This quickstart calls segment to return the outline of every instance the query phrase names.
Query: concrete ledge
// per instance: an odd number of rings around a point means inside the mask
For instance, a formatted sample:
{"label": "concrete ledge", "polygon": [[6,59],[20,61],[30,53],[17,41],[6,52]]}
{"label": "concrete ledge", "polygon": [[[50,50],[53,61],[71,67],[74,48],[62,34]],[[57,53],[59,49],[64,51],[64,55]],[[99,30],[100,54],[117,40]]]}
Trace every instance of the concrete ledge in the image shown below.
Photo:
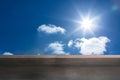
{"label": "concrete ledge", "polygon": [[39,56],[0,56],[0,80],[120,80],[120,55],[94,55],[88,56],[78,55],[70,56],[72,55],[66,56],[61,55],[57,56],[54,55],[50,56],[41,55]]}
{"label": "concrete ledge", "polygon": [[87,56],[80,55],[66,56],[48,56],[42,55],[44,56],[0,56],[0,62],[1,66],[7,66],[5,65],[14,66],[28,66],[29,68],[29,65],[34,66],[120,66],[120,56],[118,55],[108,55],[110,56],[105,55]]}
{"label": "concrete ledge", "polygon": [[1,56],[0,57],[1,58],[120,58],[120,55],[3,55]]}

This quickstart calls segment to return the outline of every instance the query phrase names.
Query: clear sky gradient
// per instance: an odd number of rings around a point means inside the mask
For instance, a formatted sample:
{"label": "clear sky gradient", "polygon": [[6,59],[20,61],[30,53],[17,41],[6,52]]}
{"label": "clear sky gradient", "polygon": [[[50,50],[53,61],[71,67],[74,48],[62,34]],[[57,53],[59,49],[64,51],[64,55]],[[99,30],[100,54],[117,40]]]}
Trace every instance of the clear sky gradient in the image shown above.
{"label": "clear sky gradient", "polygon": [[[13,55],[11,54],[18,55],[44,55],[42,54],[48,55],[55,54],[60,55],[58,54],[67,55],[75,55],[75,54],[79,55],[84,55],[100,54],[113,55],[120,54],[120,5],[120,1],[118,0],[0,0],[0,54],[3,55]],[[79,23],[82,19],[81,15],[83,15],[84,19],[89,13],[90,19],[93,19],[97,17],[99,18],[98,20],[94,20],[94,24],[98,25],[94,27],[93,28],[93,24],[90,30],[85,31],[81,24]]]}

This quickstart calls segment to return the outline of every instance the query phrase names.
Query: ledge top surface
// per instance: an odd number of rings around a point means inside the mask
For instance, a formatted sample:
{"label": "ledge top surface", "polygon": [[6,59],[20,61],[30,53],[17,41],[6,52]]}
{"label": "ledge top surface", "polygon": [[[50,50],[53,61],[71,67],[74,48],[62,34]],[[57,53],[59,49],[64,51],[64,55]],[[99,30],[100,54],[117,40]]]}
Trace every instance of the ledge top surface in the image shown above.
{"label": "ledge top surface", "polygon": [[0,57],[1,58],[120,58],[120,55],[3,55],[1,56]]}
{"label": "ledge top surface", "polygon": [[55,65],[60,66],[88,66],[86,67],[91,66],[119,66],[120,68],[120,55],[14,55],[10,56],[11,55],[7,56],[0,56],[0,65],[4,67],[5,65],[5,67],[9,65],[10,66],[15,66],[13,67],[19,66],[23,66],[21,67],[27,66],[25,67],[34,66],[38,66],[36,67],[45,66],[57,66]]}

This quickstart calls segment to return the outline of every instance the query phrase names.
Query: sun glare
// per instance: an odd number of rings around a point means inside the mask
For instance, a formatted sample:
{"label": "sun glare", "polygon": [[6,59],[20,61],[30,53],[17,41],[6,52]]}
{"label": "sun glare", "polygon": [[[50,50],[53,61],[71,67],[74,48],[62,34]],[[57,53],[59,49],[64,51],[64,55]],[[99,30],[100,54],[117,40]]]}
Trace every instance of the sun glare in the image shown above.
{"label": "sun glare", "polygon": [[81,28],[82,26],[85,30],[90,29],[91,29],[94,24],[93,24],[92,20],[88,19],[90,18],[87,18],[83,19],[81,22],[80,20]]}
{"label": "sun glare", "polygon": [[89,14],[87,15],[82,16],[84,15],[80,15],[80,19],[76,21],[75,19],[75,22],[77,22],[78,26],[75,31],[75,32],[82,31],[83,31],[84,36],[86,33],[90,33],[94,35],[94,30],[97,28],[98,24],[98,18],[99,20],[100,16],[92,16]]}

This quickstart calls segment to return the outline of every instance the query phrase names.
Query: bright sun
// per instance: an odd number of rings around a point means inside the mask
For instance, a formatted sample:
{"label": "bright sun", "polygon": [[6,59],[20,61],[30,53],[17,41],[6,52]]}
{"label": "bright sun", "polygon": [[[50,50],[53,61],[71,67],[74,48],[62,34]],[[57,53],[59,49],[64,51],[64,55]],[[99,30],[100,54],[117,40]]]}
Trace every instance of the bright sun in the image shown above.
{"label": "bright sun", "polygon": [[98,24],[97,25],[98,21],[98,16],[92,17],[89,16],[91,15],[85,15],[87,16],[82,16],[80,22],[79,22],[81,27],[86,31],[92,30],[91,31],[95,29],[95,28]]}
{"label": "bright sun", "polygon": [[83,19],[81,22],[80,20],[81,27],[82,27],[87,30],[87,29],[91,29],[93,27],[91,26],[95,26],[94,25],[93,21],[88,18]]}
{"label": "bright sun", "polygon": [[80,15],[80,20],[75,21],[77,20],[74,21],[77,22],[79,26],[75,29],[75,32],[77,32],[81,30],[82,30],[84,35],[86,35],[84,34],[91,32],[89,33],[95,34],[93,33],[95,29],[96,29],[98,25],[98,21],[100,17],[101,16],[92,16],[89,14],[87,15],[82,16],[84,15]]}

